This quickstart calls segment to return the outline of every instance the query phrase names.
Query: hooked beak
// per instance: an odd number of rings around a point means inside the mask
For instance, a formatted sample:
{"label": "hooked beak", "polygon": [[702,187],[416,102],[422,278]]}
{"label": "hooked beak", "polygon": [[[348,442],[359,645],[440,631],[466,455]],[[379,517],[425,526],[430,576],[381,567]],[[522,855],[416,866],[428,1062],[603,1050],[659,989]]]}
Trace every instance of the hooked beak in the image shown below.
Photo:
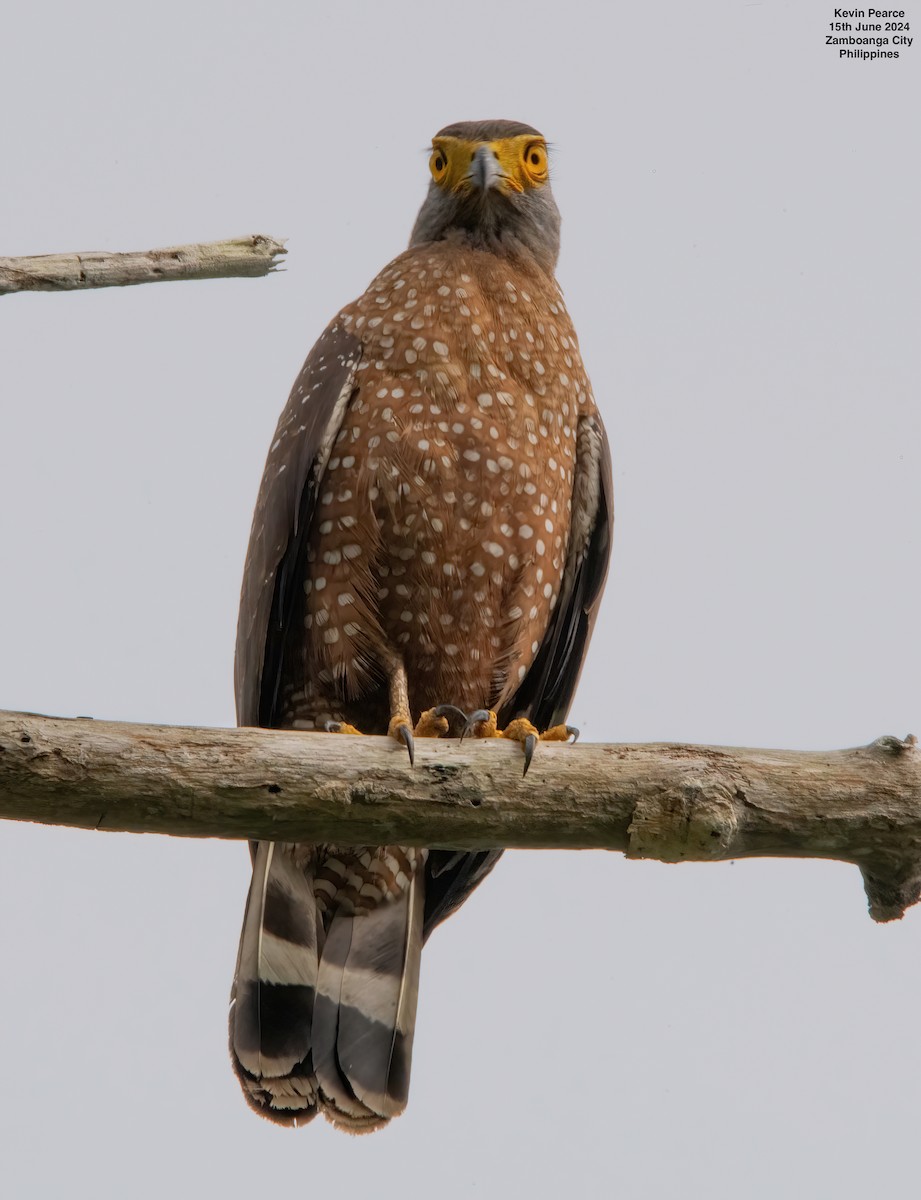
{"label": "hooked beak", "polygon": [[500,164],[497,153],[490,144],[482,144],[475,151],[467,178],[477,190],[484,194],[493,189],[501,189],[507,177]]}

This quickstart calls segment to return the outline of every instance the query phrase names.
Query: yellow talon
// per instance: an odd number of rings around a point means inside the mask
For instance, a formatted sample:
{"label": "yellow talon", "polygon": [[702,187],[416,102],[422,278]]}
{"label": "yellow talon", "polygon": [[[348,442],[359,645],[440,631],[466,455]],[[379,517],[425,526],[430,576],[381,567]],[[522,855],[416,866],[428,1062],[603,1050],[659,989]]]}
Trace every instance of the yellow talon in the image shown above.
{"label": "yellow talon", "polygon": [[536,727],[527,718],[517,718],[509,723],[505,729],[497,733],[498,736],[524,743],[530,735],[540,739],[540,734]]}
{"label": "yellow talon", "polygon": [[414,729],[414,736],[419,737],[440,737],[448,731],[450,722],[443,716],[437,715],[435,709],[428,709],[422,713]]}
{"label": "yellow talon", "polygon": [[350,724],[342,722],[328,722],[326,726],[326,732],[341,734],[362,735],[362,731]]}
{"label": "yellow talon", "polygon": [[412,724],[411,719],[406,713],[397,713],[390,720],[387,733],[389,737],[396,739],[398,741],[403,741],[403,735],[400,730],[406,728],[412,729]]}
{"label": "yellow talon", "polygon": [[388,736],[403,744],[408,752],[411,766],[414,764],[414,739],[411,718],[408,713],[397,712],[391,719],[388,728]]}
{"label": "yellow talon", "polygon": [[521,743],[524,751],[524,774],[527,774],[538,741],[568,742],[578,737],[578,730],[564,724],[555,726],[541,733],[537,729],[530,721],[524,718],[519,718],[512,721],[499,735]]}
{"label": "yellow talon", "polygon": [[573,728],[564,724],[561,724],[548,729],[540,735],[540,740],[544,741],[567,742],[573,735]]}
{"label": "yellow talon", "polygon": [[[490,709],[485,719],[481,719],[477,721],[470,731],[473,736],[477,738],[488,738],[505,736],[498,729],[497,714]],[[474,715],[479,717],[479,713]]]}

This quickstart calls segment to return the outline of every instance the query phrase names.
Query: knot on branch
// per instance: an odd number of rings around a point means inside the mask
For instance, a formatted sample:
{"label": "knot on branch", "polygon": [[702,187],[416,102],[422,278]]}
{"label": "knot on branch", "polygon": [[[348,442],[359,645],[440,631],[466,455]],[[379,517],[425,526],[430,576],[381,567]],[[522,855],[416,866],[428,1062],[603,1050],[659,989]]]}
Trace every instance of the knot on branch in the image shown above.
{"label": "knot on branch", "polygon": [[897,756],[917,750],[918,737],[909,733],[903,740],[893,735],[884,735],[872,742],[868,748],[871,751],[889,756]]}
{"label": "knot on branch", "polygon": [[901,919],[908,908],[921,900],[921,860],[904,860],[885,863],[878,862],[868,865],[860,865],[871,918],[880,923]]}
{"label": "knot on branch", "polygon": [[725,785],[709,780],[689,779],[663,793],[644,797],[637,803],[627,834],[626,856],[633,858],[652,858],[666,862],[724,858],[735,838],[738,825],[737,794]]}

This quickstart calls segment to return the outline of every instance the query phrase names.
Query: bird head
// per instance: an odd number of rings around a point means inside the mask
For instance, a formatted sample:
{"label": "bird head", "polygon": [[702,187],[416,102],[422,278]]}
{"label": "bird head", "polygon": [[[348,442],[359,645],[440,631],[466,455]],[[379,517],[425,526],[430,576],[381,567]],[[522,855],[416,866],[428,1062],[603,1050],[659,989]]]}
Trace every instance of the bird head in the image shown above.
{"label": "bird head", "polygon": [[498,120],[460,123],[446,127],[433,137],[430,161],[431,183],[410,238],[410,246],[443,240],[457,240],[477,248],[502,253],[529,252],[546,271],[552,274],[559,252],[560,216],[550,188],[547,143],[535,128],[516,122]]}

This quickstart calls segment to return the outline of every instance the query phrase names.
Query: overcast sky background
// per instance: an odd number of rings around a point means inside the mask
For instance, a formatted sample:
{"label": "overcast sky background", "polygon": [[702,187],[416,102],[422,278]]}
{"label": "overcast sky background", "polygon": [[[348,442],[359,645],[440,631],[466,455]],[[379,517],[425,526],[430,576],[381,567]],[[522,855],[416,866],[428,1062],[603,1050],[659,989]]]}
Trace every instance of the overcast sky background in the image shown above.
{"label": "overcast sky background", "polygon": [[[287,272],[267,278],[6,298],[0,302],[0,534],[2,549],[0,708],[215,727],[233,723],[232,656],[238,591],[253,502],[276,417],[306,353],[331,316],[404,246],[426,187],[428,139],[451,120],[500,116],[532,122],[554,143],[554,189],[565,220],[559,273],[614,449],[617,525],[610,585],[572,717],[591,741],[689,741],[820,750],[921,730],[919,341],[921,44],[883,62],[842,61],[823,40],[833,3],[540,3],[157,3],[84,3],[8,3],[2,15],[0,254],[139,249],[260,231],[289,238]],[[805,860],[675,867],[599,853],[513,853],[424,953],[410,1108],[383,1133],[355,1140],[320,1124],[284,1132],[246,1109],[226,1058],[226,1008],[250,866],[243,845],[5,825],[0,832],[0,1153],[5,1196],[148,1197],[204,1195],[431,1196],[848,1197],[915,1191],[921,1090],[921,912],[885,928],[870,922],[857,869]]]}

